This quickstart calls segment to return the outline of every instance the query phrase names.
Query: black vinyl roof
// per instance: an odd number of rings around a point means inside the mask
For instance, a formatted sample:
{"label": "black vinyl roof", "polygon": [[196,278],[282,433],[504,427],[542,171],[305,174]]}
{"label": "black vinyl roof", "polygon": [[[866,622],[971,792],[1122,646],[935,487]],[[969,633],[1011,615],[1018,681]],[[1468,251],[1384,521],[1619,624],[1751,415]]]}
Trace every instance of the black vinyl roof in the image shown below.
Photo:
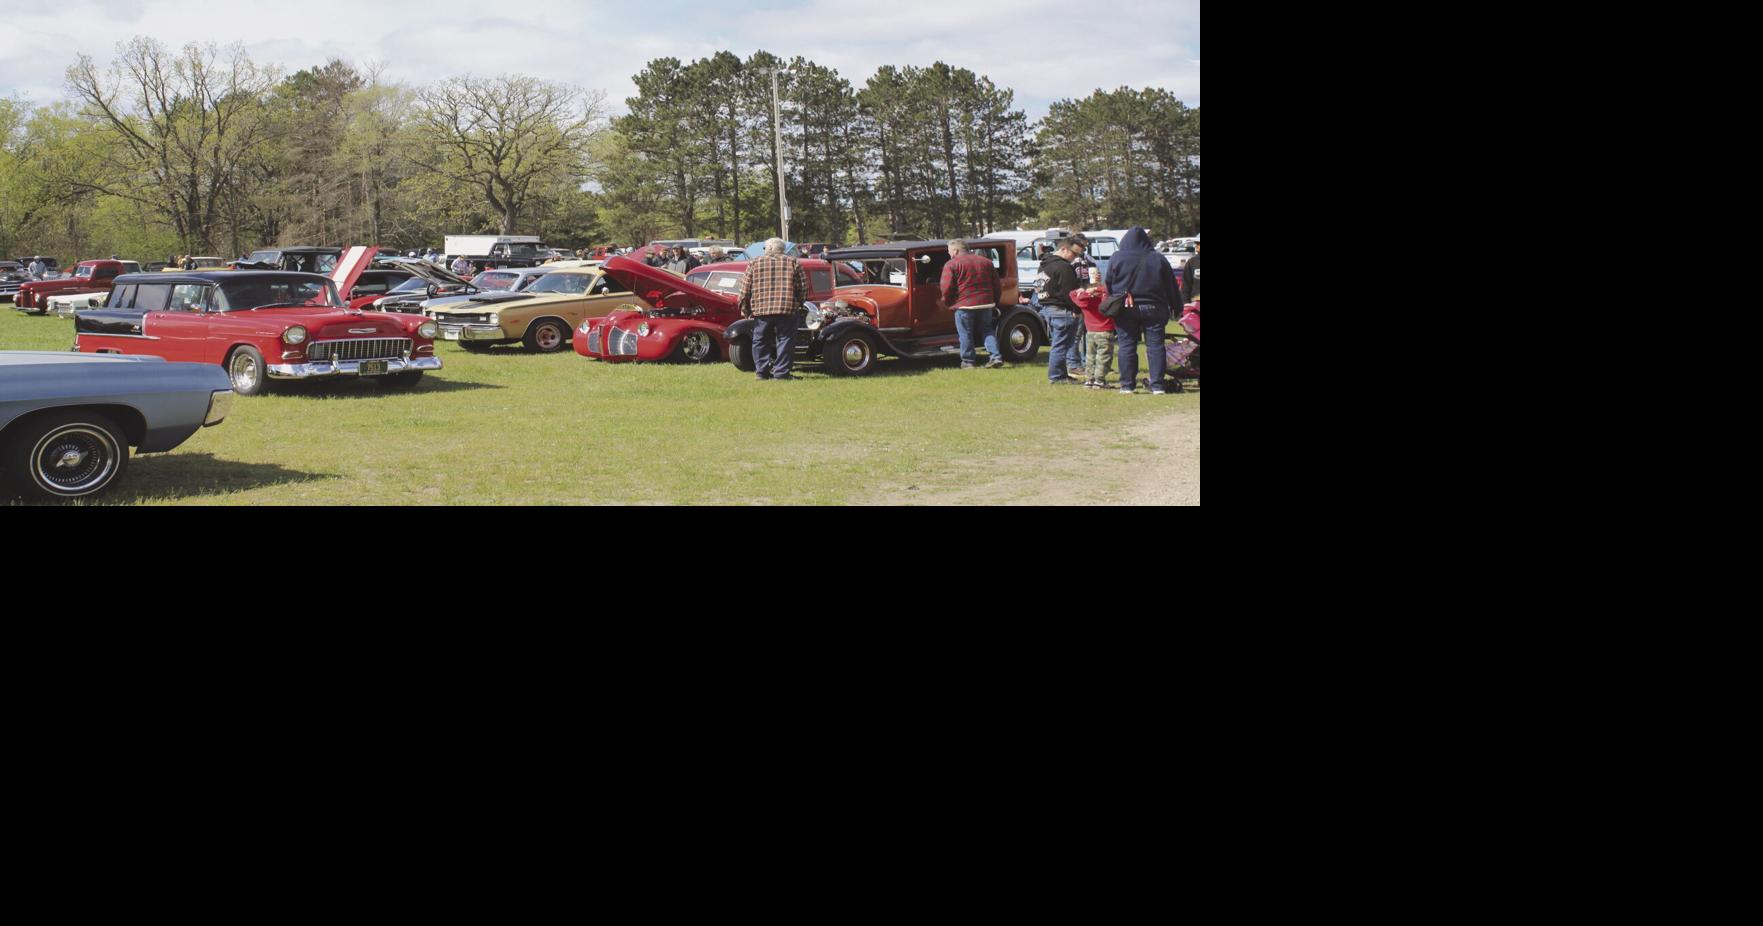
{"label": "black vinyl roof", "polygon": [[[907,251],[946,248],[950,239],[909,242],[890,242],[882,244],[850,247],[829,251],[825,257],[830,260],[852,260],[903,257]],[[996,246],[1009,247],[1014,253],[1015,243],[1009,240],[977,238],[963,240],[971,247],[991,247]]]}
{"label": "black vinyl roof", "polygon": [[167,272],[148,272],[121,275],[115,278],[113,285],[156,283],[218,283],[233,280],[243,280],[292,277],[304,279],[329,281],[329,277],[319,274],[290,271],[211,271]]}

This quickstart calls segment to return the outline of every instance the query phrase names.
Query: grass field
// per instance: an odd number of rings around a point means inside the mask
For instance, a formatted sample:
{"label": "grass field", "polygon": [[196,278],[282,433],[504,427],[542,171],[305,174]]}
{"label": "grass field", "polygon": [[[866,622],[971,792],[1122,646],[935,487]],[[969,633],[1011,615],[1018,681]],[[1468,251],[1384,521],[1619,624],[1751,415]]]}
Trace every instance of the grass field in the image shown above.
{"label": "grass field", "polygon": [[[1129,436],[1160,419],[1198,415],[1198,394],[1133,397],[1046,385],[1044,362],[998,370],[959,371],[952,363],[884,362],[882,372],[860,379],[829,378],[812,365],[797,370],[801,382],[760,382],[725,363],[703,366],[597,363],[568,352],[540,357],[504,347],[479,356],[444,342],[438,349],[446,367],[407,392],[365,380],[238,399],[229,418],[169,453],[134,457],[122,482],[99,501],[108,504],[789,504],[904,503],[979,483],[1016,487],[992,497],[1032,502],[1046,463],[1094,452],[1129,458],[1152,446]],[[66,350],[73,342],[71,320],[25,316],[0,303],[0,350]]]}

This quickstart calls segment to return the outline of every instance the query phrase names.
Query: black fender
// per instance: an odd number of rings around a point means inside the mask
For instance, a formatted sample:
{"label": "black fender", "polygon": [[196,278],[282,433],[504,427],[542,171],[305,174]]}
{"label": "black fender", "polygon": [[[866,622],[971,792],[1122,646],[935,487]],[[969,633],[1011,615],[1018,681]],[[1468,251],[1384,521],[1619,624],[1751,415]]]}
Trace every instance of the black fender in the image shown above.
{"label": "black fender", "polygon": [[812,353],[818,355],[824,342],[834,337],[842,336],[852,329],[860,329],[866,333],[875,344],[879,354],[886,354],[897,357],[903,356],[907,353],[894,344],[880,331],[866,320],[844,318],[825,326],[815,333]]}
{"label": "black fender", "polygon": [[755,322],[753,318],[744,318],[728,326],[724,333],[724,337],[728,342],[745,341],[750,342]]}

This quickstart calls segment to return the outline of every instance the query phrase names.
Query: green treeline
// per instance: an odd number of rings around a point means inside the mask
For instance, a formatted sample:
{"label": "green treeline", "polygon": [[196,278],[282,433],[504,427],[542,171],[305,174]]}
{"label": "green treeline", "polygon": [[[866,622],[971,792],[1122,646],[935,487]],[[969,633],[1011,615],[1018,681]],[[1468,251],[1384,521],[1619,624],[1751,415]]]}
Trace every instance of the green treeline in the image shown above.
{"label": "green treeline", "polygon": [[[1055,103],[1044,121],[1030,124],[1009,90],[970,70],[945,65],[884,67],[859,87],[817,63],[757,52],[745,61],[726,51],[695,62],[658,58],[637,75],[627,114],[609,120],[604,95],[521,76],[455,78],[425,87],[405,87],[340,61],[291,74],[250,60],[239,46],[192,45],[177,50],[137,37],[105,65],[84,56],[67,72],[70,100],[42,107],[0,98],[0,258],[40,252],[70,260],[113,254],[146,261],[181,253],[230,257],[269,245],[371,243],[406,250],[439,243],[446,233],[538,234],[557,247],[637,243],[661,237],[720,237],[746,242],[778,234],[780,178],[788,198],[792,239],[838,243],[976,234],[1019,226],[1117,227],[1142,224],[1160,237],[1199,229],[1199,114],[1164,91],[1122,89]],[[773,80],[782,106],[773,122]],[[783,177],[772,152],[782,144]]]}

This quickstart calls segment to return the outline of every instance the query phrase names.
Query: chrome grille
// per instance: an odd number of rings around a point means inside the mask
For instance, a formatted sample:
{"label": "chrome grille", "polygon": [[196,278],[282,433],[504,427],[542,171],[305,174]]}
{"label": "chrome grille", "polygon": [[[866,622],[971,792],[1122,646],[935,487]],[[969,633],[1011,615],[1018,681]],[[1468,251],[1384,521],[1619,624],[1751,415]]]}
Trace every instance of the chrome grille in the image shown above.
{"label": "chrome grille", "polygon": [[445,313],[438,311],[431,315],[437,322],[456,325],[463,324],[487,324],[490,316],[486,313],[473,314],[465,313]]}
{"label": "chrome grille", "polygon": [[638,335],[633,331],[628,331],[614,327],[610,331],[609,338],[608,353],[615,356],[621,356],[625,355],[634,356],[638,353]]}
{"label": "chrome grille", "polygon": [[410,339],[364,339],[357,339],[313,342],[307,349],[307,358],[317,361],[335,360],[350,361],[400,358],[410,351],[412,344]]}
{"label": "chrome grille", "polygon": [[601,353],[601,328],[597,326],[590,329],[588,341],[588,351],[591,353]]}

